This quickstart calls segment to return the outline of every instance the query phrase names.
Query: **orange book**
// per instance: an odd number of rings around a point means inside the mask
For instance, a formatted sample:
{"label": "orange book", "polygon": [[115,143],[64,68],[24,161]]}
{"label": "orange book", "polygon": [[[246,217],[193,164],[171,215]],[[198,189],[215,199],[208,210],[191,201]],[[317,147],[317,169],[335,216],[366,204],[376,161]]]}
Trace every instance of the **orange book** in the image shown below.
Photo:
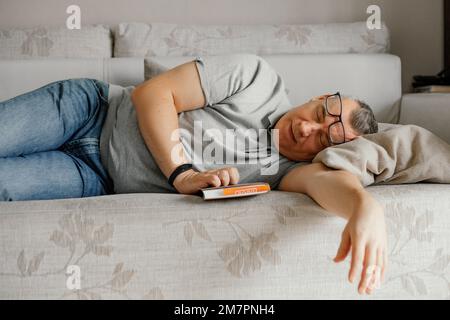
{"label": "orange book", "polygon": [[239,184],[226,186],[206,188],[201,189],[202,196],[204,200],[220,199],[229,198],[242,197],[255,195],[267,193],[271,190],[270,185],[266,183],[249,183],[247,184]]}

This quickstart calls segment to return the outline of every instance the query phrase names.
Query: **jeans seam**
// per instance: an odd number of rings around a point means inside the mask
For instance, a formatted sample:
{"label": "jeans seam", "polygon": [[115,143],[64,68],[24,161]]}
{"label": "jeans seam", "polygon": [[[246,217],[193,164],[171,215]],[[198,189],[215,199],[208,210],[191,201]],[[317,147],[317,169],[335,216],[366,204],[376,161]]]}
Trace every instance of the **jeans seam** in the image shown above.
{"label": "jeans seam", "polygon": [[92,82],[100,98],[106,103],[108,103],[108,99],[104,97],[105,96],[101,93],[100,89],[97,84],[97,80],[95,79],[91,79]]}
{"label": "jeans seam", "polygon": [[87,137],[83,137],[85,138],[80,138],[66,142],[65,145],[82,145],[93,144],[97,144],[99,143],[99,139],[97,138]]}
{"label": "jeans seam", "polygon": [[99,139],[95,138],[81,138],[79,139],[73,140],[64,144],[61,148],[60,150],[69,153],[73,155],[80,156],[88,154],[99,153],[100,153]]}

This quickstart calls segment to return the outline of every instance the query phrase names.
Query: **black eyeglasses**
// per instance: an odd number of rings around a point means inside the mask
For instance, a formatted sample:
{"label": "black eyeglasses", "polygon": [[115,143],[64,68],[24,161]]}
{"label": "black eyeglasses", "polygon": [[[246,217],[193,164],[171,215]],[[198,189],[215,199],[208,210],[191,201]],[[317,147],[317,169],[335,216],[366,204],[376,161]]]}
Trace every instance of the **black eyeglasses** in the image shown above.
{"label": "black eyeglasses", "polygon": [[345,143],[345,132],[344,125],[342,119],[342,107],[343,109],[341,94],[338,92],[335,94],[327,96],[323,105],[328,115],[339,119],[328,127],[328,134],[327,139],[330,146],[337,145]]}

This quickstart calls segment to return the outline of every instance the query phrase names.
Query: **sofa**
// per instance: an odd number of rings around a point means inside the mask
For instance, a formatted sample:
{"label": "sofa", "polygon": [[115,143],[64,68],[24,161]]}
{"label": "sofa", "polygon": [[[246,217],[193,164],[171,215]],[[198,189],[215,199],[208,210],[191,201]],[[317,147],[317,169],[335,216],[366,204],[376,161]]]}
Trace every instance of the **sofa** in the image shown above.
{"label": "sofa", "polygon": [[[198,196],[175,194],[122,194],[76,199],[10,202],[0,203],[0,299],[408,299],[450,299],[450,185],[417,183],[405,185],[373,185],[367,189],[384,206],[388,230],[389,265],[386,282],[370,296],[360,296],[347,279],[349,263],[335,264],[332,260],[338,247],[345,221],[324,210],[306,195],[275,190],[260,196],[221,200],[204,201]],[[0,29],[0,102],[53,81],[70,78],[89,77],[124,86],[136,85],[162,71],[200,55],[241,52],[255,53],[265,58],[284,79],[289,97],[294,107],[322,93],[337,91],[363,99],[372,106],[378,120],[385,123],[420,124],[449,142],[450,132],[444,118],[426,114],[418,117],[417,110],[429,104],[448,115],[447,96],[401,96],[401,60],[389,53],[389,32],[384,24],[382,30],[368,31],[363,22],[330,25],[184,26],[172,24],[122,23],[116,26],[87,26],[75,32],[60,28]]]}

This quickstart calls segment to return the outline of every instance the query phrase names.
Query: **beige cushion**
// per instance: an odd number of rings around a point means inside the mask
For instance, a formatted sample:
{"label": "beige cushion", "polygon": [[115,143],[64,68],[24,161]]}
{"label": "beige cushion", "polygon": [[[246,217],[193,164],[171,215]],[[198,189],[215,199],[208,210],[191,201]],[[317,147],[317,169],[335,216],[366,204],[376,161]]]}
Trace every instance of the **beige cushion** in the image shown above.
{"label": "beige cushion", "polygon": [[282,54],[337,53],[384,53],[389,51],[389,31],[384,23],[381,30],[368,30],[365,22],[305,25],[183,25],[160,23],[121,23],[113,28],[115,42],[114,53],[115,57],[174,56],[214,55],[232,53],[252,53],[261,55]]}
{"label": "beige cushion", "polygon": [[42,58],[106,58],[112,56],[112,38],[108,26],[98,25],[84,26],[79,30],[70,30],[65,27],[41,27],[21,29],[16,28],[0,30],[0,59],[19,59]]}

